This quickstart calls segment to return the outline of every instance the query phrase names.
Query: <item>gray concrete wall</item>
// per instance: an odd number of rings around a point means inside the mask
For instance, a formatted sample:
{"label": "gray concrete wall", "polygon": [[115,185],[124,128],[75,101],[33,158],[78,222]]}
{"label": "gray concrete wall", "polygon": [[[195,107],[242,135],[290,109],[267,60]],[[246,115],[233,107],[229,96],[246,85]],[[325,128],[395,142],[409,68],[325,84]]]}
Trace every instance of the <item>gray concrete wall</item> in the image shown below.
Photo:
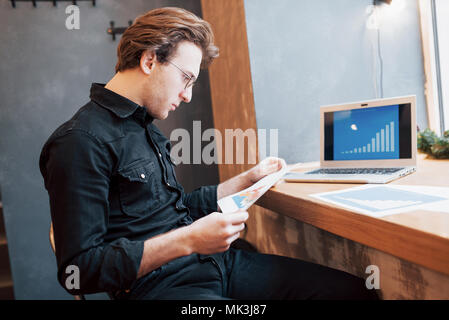
{"label": "gray concrete wall", "polygon": [[[279,155],[286,159],[288,163],[319,160],[319,107],[323,105],[373,99],[380,96],[379,90],[375,91],[375,82],[379,83],[379,68],[374,65],[380,63],[377,54],[377,32],[366,28],[368,16],[367,7],[372,4],[373,0],[282,0],[274,2],[269,0],[245,0],[246,17],[257,124],[258,128],[279,129]],[[424,94],[424,75],[419,24],[419,16],[416,0],[406,0],[404,8],[396,12],[394,7],[381,7],[380,44],[383,66],[383,93],[384,98],[413,94],[417,95],[417,118],[420,128],[428,127]]]}
{"label": "gray concrete wall", "polygon": [[[59,125],[70,118],[88,99],[91,82],[107,82],[114,74],[118,39],[114,42],[106,32],[110,20],[114,20],[117,27],[127,26],[128,21],[153,8],[165,6],[180,6],[201,15],[200,0],[130,0],[126,1],[112,0],[98,0],[96,8],[89,2],[79,2],[80,14],[80,30],[67,30],[65,26],[67,15],[64,10],[69,3],[59,3],[55,9],[50,2],[38,3],[35,9],[31,3],[18,2],[15,10],[8,1],[0,1],[0,122],[0,184],[16,299],[72,299],[57,283],[55,259],[48,240],[50,217],[48,199],[38,167],[38,161],[41,148],[48,137]],[[165,121],[157,123],[164,133],[169,135],[172,129],[180,127],[191,129],[193,120],[201,120],[203,130],[213,126],[210,104],[210,97],[207,73],[203,71],[198,85],[195,89],[193,101],[188,105],[184,105]],[[178,169],[178,176],[188,191],[202,184],[218,183],[218,172],[216,166],[183,166]]]}

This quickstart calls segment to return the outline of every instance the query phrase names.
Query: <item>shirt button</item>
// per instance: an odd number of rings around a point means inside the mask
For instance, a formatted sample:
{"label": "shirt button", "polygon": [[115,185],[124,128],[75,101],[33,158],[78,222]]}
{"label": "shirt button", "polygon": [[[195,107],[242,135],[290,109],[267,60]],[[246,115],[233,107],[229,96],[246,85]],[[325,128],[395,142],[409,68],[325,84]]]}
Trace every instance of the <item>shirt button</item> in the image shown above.
{"label": "shirt button", "polygon": [[145,174],[142,173],[141,176],[142,179],[145,179]]}
{"label": "shirt button", "polygon": [[161,153],[158,153],[159,157],[161,158],[162,157]]}
{"label": "shirt button", "polygon": [[165,184],[168,186],[170,186],[170,183],[168,182]]}

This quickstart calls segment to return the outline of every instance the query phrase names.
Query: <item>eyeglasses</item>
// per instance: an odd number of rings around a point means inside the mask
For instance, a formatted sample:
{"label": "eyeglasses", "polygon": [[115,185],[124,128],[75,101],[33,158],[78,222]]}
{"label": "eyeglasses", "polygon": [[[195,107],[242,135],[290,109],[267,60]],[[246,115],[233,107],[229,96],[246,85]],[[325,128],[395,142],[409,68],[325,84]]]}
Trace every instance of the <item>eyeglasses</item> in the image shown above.
{"label": "eyeglasses", "polygon": [[184,71],[179,67],[177,65],[170,61],[167,61],[174,66],[183,73],[187,81],[184,90],[185,90],[190,87],[194,87],[192,86],[194,85],[196,80],[194,76],[191,76]]}

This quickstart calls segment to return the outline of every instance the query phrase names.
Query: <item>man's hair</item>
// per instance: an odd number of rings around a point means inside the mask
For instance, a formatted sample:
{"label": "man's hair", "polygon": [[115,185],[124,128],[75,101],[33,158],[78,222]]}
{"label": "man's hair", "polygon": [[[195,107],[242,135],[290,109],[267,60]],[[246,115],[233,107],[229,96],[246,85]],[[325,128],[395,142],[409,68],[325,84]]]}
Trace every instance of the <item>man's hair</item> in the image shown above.
{"label": "man's hair", "polygon": [[117,49],[118,61],[115,68],[116,72],[122,71],[133,68],[139,65],[141,56],[147,50],[155,52],[157,59],[160,63],[165,63],[171,58],[175,51],[180,41],[188,41],[197,45],[203,51],[202,67],[207,67],[218,55],[218,49],[214,44],[214,36],[210,24],[192,13],[186,10],[180,8],[166,7],[152,10],[141,16],[137,17],[133,24],[125,30],[122,36]]}

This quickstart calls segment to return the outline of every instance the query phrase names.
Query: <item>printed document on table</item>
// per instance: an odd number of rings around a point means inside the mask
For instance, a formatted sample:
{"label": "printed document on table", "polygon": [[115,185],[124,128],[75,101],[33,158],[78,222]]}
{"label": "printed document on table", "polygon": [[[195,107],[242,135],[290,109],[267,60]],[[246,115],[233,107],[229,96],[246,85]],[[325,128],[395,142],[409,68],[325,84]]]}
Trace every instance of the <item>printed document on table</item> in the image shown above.
{"label": "printed document on table", "polygon": [[256,183],[250,187],[244,190],[226,197],[218,200],[218,204],[220,208],[223,213],[227,213],[234,212],[240,210],[246,210],[254,203],[268,190],[286,174],[289,170],[289,166],[285,166],[278,171],[271,174],[263,178]]}
{"label": "printed document on table", "polygon": [[449,212],[449,188],[441,187],[419,186],[383,185],[367,185],[337,191],[315,194],[311,195],[312,197],[364,214],[374,217],[380,217],[419,209],[443,212]]}

